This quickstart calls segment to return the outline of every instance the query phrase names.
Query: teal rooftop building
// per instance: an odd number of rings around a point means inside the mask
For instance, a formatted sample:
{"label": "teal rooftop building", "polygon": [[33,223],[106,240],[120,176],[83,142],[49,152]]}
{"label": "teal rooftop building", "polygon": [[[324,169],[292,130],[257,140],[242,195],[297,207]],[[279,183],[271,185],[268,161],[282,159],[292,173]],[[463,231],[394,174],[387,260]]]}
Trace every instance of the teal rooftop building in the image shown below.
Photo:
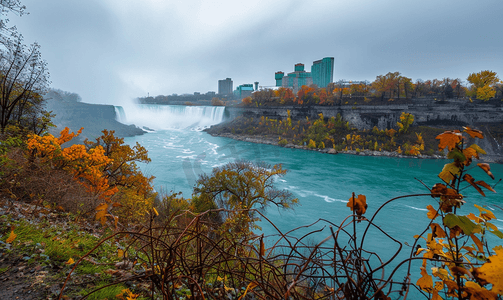
{"label": "teal rooftop building", "polygon": [[329,83],[333,82],[334,61],[334,57],[326,57],[320,60],[314,61],[310,72],[305,72],[304,64],[300,63],[295,64],[294,68],[294,72],[289,73],[286,75],[280,71],[275,73],[276,87],[280,87],[291,88],[295,93],[304,85],[308,86],[314,84],[321,88],[327,87]]}
{"label": "teal rooftop building", "polygon": [[239,99],[242,99],[251,95],[253,92],[254,91],[253,84],[241,84],[243,85],[239,85],[234,92],[234,96]]}
{"label": "teal rooftop building", "polygon": [[294,72],[289,73],[285,76],[280,76],[284,74],[281,72],[276,72],[275,76],[278,87],[278,77],[281,77],[281,87],[291,88],[295,93],[299,90],[301,86],[306,85],[310,85],[313,83],[311,73],[304,71],[304,64],[298,62],[294,67]]}

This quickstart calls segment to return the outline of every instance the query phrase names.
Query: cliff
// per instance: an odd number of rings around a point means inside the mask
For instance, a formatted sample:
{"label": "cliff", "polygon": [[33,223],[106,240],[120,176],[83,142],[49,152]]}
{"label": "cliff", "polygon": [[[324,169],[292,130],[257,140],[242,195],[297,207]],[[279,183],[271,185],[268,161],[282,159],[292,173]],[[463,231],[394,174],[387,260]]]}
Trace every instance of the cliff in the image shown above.
{"label": "cliff", "polygon": [[413,126],[423,126],[438,127],[446,129],[458,129],[462,126],[471,126],[483,131],[486,138],[476,142],[487,151],[488,156],[500,161],[503,156],[503,102],[477,103],[472,103],[465,100],[456,100],[438,101],[423,99],[418,99],[407,103],[393,102],[387,102],[374,105],[365,105],[355,106],[349,105],[327,106],[285,106],[237,107],[226,107],[225,115],[230,121],[238,116],[258,118],[263,116],[275,119],[287,119],[289,109],[292,120],[308,119],[318,119],[321,112],[325,118],[335,117],[339,114],[354,127],[360,130],[370,130],[375,126],[380,129],[395,128],[402,112],[412,113],[415,118]]}
{"label": "cliff", "polygon": [[116,116],[115,107],[111,105],[91,104],[79,102],[61,101],[49,98],[46,102],[46,109],[56,114],[52,121],[57,127],[50,130],[52,134],[56,134],[67,126],[75,132],[84,127],[83,131],[76,142],[81,141],[87,138],[91,140],[101,135],[102,130],[106,129],[111,130],[115,130],[115,135],[119,137],[124,137],[144,134],[145,131],[133,125],[126,125],[116,121]]}

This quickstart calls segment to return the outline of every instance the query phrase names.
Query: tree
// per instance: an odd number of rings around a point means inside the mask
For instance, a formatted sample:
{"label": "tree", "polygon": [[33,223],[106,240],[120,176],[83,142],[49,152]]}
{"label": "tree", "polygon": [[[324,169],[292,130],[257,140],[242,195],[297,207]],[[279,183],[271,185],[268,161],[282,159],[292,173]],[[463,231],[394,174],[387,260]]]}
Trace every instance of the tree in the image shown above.
{"label": "tree", "polygon": [[274,187],[274,178],[277,176],[284,176],[286,172],[281,165],[276,165],[272,166],[262,163],[257,164],[247,161],[236,161],[217,168],[214,168],[210,176],[206,174],[201,175],[194,190],[194,195],[203,206],[210,207],[217,207],[229,210],[228,217],[222,219],[226,220],[222,226],[222,231],[243,236],[249,235],[252,228],[258,228],[254,222],[260,219],[255,215],[257,213],[251,209],[264,209],[271,204],[284,209],[290,208],[298,202],[298,199],[294,198],[290,192],[285,190],[279,190]]}
{"label": "tree", "polygon": [[482,101],[487,101],[495,96],[496,92],[497,91],[488,85],[485,85],[485,86],[478,88],[477,89],[476,95],[477,99],[484,100]]}
{"label": "tree", "polygon": [[225,103],[220,99],[216,97],[213,97],[211,101],[212,106],[225,106]]}
{"label": "tree", "polygon": [[125,143],[123,138],[114,137],[114,131],[102,130],[103,135],[99,137],[93,142],[86,140],[85,142],[88,151],[97,148],[103,148],[105,156],[112,160],[103,168],[104,177],[108,180],[111,187],[124,187],[134,191],[139,196],[149,197],[152,191],[151,184],[154,178],[153,176],[148,177],[144,176],[137,166],[136,162],[147,163],[151,161],[148,155],[148,151],[137,142],[135,146],[131,147]]}
{"label": "tree", "polygon": [[[0,16],[6,16],[10,11],[17,15],[22,16],[25,12],[26,7],[21,4],[20,0],[0,0]],[[0,21],[0,43],[4,44],[8,40],[10,35],[17,33],[15,27],[7,27],[8,20],[2,18]]]}
{"label": "tree", "polygon": [[[23,126],[23,119],[25,115],[43,113],[42,107],[43,99],[41,96],[45,91],[49,84],[48,77],[47,63],[41,58],[40,45],[35,43],[28,47],[24,45],[22,36],[13,28],[6,28],[6,21],[2,20],[0,23],[1,43],[4,45],[0,51],[0,130],[3,134],[6,126],[10,123]],[[11,11],[19,15],[23,15],[25,7],[21,5],[19,0],[0,0],[1,14],[4,15]],[[32,121],[34,116],[29,116]]]}
{"label": "tree", "polygon": [[390,98],[393,98],[395,90],[399,96],[400,88],[400,84],[401,82],[400,77],[401,77],[399,72],[389,72],[385,75],[380,75],[376,76],[376,80],[372,83],[372,87],[378,92],[382,92],[381,97],[383,100],[387,91]]}
{"label": "tree", "polygon": [[[495,93],[493,95],[488,89],[493,89],[496,84],[500,82],[496,72],[485,70],[478,73],[470,73],[467,79],[472,85],[470,89],[469,96],[475,96],[480,99],[486,101],[493,97]],[[484,99],[479,98],[479,89],[483,89],[480,92],[480,96],[484,97]]]}
{"label": "tree", "polygon": [[265,104],[273,102],[275,99],[275,94],[273,90],[271,89],[265,89],[257,91],[256,91],[251,94],[252,99],[256,102],[259,103]]}
{"label": "tree", "polygon": [[413,124],[414,120],[414,116],[410,113],[408,113],[402,112],[401,117],[400,115],[400,120],[397,124],[399,128],[399,132],[404,134],[408,132],[409,127]]}
{"label": "tree", "polygon": [[496,72],[491,71],[487,70],[485,70],[478,73],[470,73],[467,79],[475,88],[480,88],[486,86],[486,85],[491,86],[499,82],[499,79]]}

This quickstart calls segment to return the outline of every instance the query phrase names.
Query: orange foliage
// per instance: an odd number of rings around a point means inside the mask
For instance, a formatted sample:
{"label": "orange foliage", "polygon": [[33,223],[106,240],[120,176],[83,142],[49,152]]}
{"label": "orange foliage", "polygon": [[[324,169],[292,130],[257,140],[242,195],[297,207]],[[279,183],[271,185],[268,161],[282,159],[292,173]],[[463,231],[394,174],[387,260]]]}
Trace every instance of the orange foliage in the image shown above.
{"label": "orange foliage", "polygon": [[86,150],[85,145],[73,145],[67,148],[62,149],[61,145],[69,141],[81,133],[82,128],[76,133],[69,133],[69,129],[65,128],[60,134],[59,139],[51,135],[39,136],[34,134],[30,135],[27,143],[27,147],[32,153],[33,157],[37,157],[50,164],[53,168],[67,171],[73,174],[75,180],[86,187],[89,192],[103,199],[108,199],[119,190],[115,187],[110,187],[108,180],[103,174],[103,169],[114,160],[106,156],[103,147],[98,147],[94,149]]}
{"label": "orange foliage", "polygon": [[366,200],[366,196],[364,195],[359,195],[355,198],[355,193],[353,192],[352,196],[347,204],[347,206],[359,216],[361,217],[366,211],[367,207]]}

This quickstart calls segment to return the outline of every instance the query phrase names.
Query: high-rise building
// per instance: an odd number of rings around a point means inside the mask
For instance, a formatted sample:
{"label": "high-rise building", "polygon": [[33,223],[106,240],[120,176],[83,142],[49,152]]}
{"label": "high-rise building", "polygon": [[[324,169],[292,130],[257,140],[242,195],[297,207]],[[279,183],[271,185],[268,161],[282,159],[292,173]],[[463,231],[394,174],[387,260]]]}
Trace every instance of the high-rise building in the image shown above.
{"label": "high-rise building", "polygon": [[313,62],[313,64],[311,68],[311,72],[313,83],[317,85],[318,87],[323,88],[327,87],[329,83],[333,82],[334,58],[332,57],[325,57],[325,58]]}
{"label": "high-rise building", "polygon": [[221,95],[232,95],[233,93],[233,81],[230,79],[232,78],[227,78],[224,80],[219,80],[218,83],[218,94]]}
{"label": "high-rise building", "polygon": [[294,72],[288,73],[285,77],[285,74],[280,71],[275,73],[276,87],[282,87],[291,88],[295,93],[299,90],[301,86],[306,85],[311,85],[313,82],[311,77],[311,73],[304,71],[304,64],[300,63],[296,63],[294,67]]}

